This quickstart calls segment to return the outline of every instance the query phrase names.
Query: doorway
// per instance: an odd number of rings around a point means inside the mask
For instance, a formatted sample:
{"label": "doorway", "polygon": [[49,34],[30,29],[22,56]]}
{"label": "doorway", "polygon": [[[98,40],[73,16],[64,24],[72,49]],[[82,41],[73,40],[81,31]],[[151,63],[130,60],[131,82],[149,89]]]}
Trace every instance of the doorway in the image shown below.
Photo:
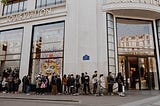
{"label": "doorway", "polygon": [[152,57],[133,56],[119,56],[119,62],[120,60],[119,65],[120,67],[119,68],[121,71],[124,77],[125,82],[127,86],[127,89],[134,90],[142,90],[155,89],[155,76],[156,74],[154,70],[153,65],[154,58]]}

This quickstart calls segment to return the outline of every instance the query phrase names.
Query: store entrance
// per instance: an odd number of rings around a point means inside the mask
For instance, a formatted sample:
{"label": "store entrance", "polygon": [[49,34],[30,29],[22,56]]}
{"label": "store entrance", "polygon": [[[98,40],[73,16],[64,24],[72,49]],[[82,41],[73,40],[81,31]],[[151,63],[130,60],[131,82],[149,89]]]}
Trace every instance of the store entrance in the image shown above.
{"label": "store entrance", "polygon": [[117,18],[117,38],[118,44],[117,42],[118,48],[117,48],[119,59],[118,63],[119,68],[118,72],[122,72],[125,80],[125,82],[127,89],[135,89],[139,90],[148,89],[158,89],[157,63],[156,61],[154,37],[153,28],[153,22],[148,20],[124,19],[126,18]]}
{"label": "store entrance", "polygon": [[155,89],[154,74],[155,76],[153,69],[153,63],[152,63],[154,58],[152,57],[133,56],[119,56],[119,58],[121,61],[121,69],[124,71],[122,72],[125,78],[125,81],[127,89],[136,90],[140,90]]}

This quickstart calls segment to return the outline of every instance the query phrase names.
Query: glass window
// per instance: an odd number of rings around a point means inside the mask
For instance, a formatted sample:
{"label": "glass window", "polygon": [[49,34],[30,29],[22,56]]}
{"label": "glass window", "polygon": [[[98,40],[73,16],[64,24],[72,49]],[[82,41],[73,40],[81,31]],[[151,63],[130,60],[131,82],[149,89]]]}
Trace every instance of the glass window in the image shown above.
{"label": "glass window", "polygon": [[50,5],[57,3],[56,2],[56,0],[47,0],[47,4]]}
{"label": "glass window", "polygon": [[19,5],[19,11],[23,11],[24,9],[24,2],[20,2]]}
{"label": "glass window", "polygon": [[2,14],[6,15],[7,14],[7,10],[8,6],[6,4],[4,7],[4,13]]}
{"label": "glass window", "polygon": [[24,9],[22,10],[26,11],[27,9],[27,1],[23,1],[24,3],[24,8],[23,6]]}
{"label": "glass window", "polygon": [[18,12],[18,7],[19,3],[13,3],[12,8],[12,13]]}
{"label": "glass window", "polygon": [[62,0],[56,0],[56,4],[58,4],[62,3]]}
{"label": "glass window", "polygon": [[114,61],[115,63],[115,59],[113,58],[109,58],[109,65],[115,65]]}
{"label": "glass window", "polygon": [[113,16],[112,14],[106,14],[107,22],[107,43],[108,49],[107,47],[108,55],[108,65],[109,69],[108,67],[109,70],[108,71],[113,73],[117,73],[116,72],[115,66],[116,68],[115,61],[115,57],[114,59],[115,55],[115,46],[114,33],[114,29],[113,25],[114,27]]}
{"label": "glass window", "polygon": [[113,28],[113,22],[112,21],[108,21],[108,26],[109,28]]}
{"label": "glass window", "polygon": [[109,36],[108,34],[108,41],[110,42],[114,42],[114,37],[113,36]]}
{"label": "glass window", "polygon": [[114,53],[115,52],[110,50],[109,53],[109,57],[115,58],[113,57],[115,57]]}
{"label": "glass window", "polygon": [[15,30],[1,31],[0,36],[0,61],[1,65],[0,74],[1,76],[3,72],[5,70],[11,69],[13,72],[15,68],[16,69],[20,70],[19,69],[20,65],[21,49],[22,45],[23,29],[13,29]]}
{"label": "glass window", "polygon": [[41,0],[37,0],[36,2],[36,6],[38,9],[41,5]]}
{"label": "glass window", "polygon": [[36,26],[34,27],[34,31],[32,47],[32,79],[33,79],[32,83],[34,83],[35,79],[35,76],[41,73],[44,75],[51,75],[52,73],[56,73],[61,75],[62,73],[63,57],[64,43],[63,45],[64,33],[64,22],[58,22],[60,23],[55,23],[38,26]]}
{"label": "glass window", "polygon": [[55,5],[59,4],[64,3],[65,0],[37,0],[36,7],[37,8],[43,7],[51,5]]}
{"label": "glass window", "polygon": [[48,0],[41,0],[41,5],[42,7],[46,6],[46,1]]}
{"label": "glass window", "polygon": [[113,23],[113,15],[109,14],[107,14],[107,21],[112,21]]}
{"label": "glass window", "polygon": [[11,14],[12,7],[11,3],[9,6],[8,4],[7,14]]}
{"label": "glass window", "polygon": [[25,11],[27,8],[27,0],[11,0],[7,2],[6,6],[4,6],[3,15],[6,15],[19,12]]}
{"label": "glass window", "polygon": [[108,34],[113,35],[113,29],[112,28],[108,28]]}
{"label": "glass window", "polygon": [[[109,68],[110,72],[114,72],[115,72],[116,68],[115,66],[110,66]],[[112,73],[114,74],[116,73]]]}
{"label": "glass window", "polygon": [[114,50],[114,48],[115,48],[113,43],[108,43],[108,49],[110,50]]}
{"label": "glass window", "polygon": [[[154,44],[155,43],[151,43],[152,42],[154,42],[153,39],[152,22],[150,21],[130,20],[132,19],[117,19],[117,27],[118,43],[124,42],[125,44],[126,42],[126,46],[122,46],[127,49],[129,50],[127,51],[131,50],[129,51],[131,52],[118,51],[120,55],[121,54],[123,53],[124,55],[129,53],[132,54],[142,55],[145,54],[146,50],[146,48],[154,48]],[[155,49],[151,50],[152,51],[148,53],[148,55],[152,55],[153,57],[154,53],[153,55],[154,51],[154,50]],[[136,44],[135,45],[131,45],[132,42],[136,42]],[[150,44],[146,44],[145,46],[145,42],[146,42],[150,43]],[[125,40],[121,38],[126,38],[126,40]],[[136,38],[134,39],[128,39],[130,38]],[[141,50],[136,50],[136,49],[140,49]],[[149,42],[148,41],[148,40],[151,41]],[[146,39],[147,37],[148,39]]]}

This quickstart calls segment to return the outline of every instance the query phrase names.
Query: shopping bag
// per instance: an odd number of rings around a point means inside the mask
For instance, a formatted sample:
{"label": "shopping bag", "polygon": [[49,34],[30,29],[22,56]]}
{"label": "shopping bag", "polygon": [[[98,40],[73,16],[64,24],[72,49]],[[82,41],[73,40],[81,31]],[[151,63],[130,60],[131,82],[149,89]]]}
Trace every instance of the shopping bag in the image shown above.
{"label": "shopping bag", "polygon": [[122,85],[122,90],[123,94],[125,91],[125,87],[126,86]]}

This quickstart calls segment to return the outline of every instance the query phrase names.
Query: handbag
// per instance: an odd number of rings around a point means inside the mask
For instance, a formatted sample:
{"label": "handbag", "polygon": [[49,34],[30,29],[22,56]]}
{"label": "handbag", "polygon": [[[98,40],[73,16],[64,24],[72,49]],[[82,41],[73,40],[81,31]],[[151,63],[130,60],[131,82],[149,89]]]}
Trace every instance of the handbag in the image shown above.
{"label": "handbag", "polygon": [[40,88],[45,88],[46,86],[44,82],[42,82]]}

